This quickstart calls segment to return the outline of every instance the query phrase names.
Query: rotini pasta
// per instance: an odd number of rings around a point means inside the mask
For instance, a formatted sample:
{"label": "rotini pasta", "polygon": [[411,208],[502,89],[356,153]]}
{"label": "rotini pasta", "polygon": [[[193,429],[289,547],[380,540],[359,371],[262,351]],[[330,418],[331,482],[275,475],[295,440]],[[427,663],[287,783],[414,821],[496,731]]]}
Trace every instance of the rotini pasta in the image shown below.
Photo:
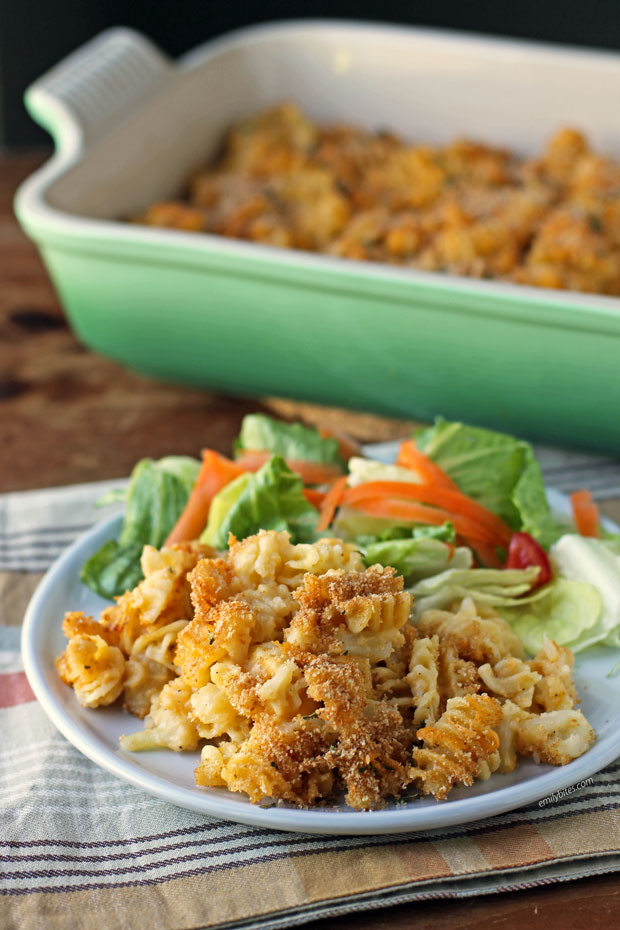
{"label": "rotini pasta", "polygon": [[56,667],[82,704],[92,708],[122,699],[127,710],[144,721],[144,729],[121,738],[123,750],[202,750],[195,776],[197,785],[244,792],[255,802],[267,796],[296,804],[309,805],[344,790],[346,803],[357,809],[377,808],[408,786],[443,800],[453,786],[514,769],[519,756],[561,765],[585,751],[594,736],[584,716],[576,711],[571,652],[547,640],[536,658],[526,661],[521,644],[507,624],[490,609],[466,598],[449,610],[424,612],[417,627],[410,622],[411,596],[394,569],[376,565],[366,568],[357,550],[337,539],[320,539],[316,544],[293,545],[287,532],[263,531],[239,542],[231,537],[229,553],[220,555],[195,543],[157,551],[145,546],[142,562],[145,579],[96,620],[78,612],[67,614],[62,628],[70,640]]}
{"label": "rotini pasta", "polygon": [[488,607],[482,610],[480,606],[476,605],[471,597],[466,597],[454,611],[430,610],[424,612],[419,623],[419,629],[425,635],[439,634],[441,638],[453,642],[459,658],[470,661],[478,665],[488,662],[494,664],[501,659],[511,655],[520,658],[526,658],[521,642],[507,622]]}
{"label": "rotini pasta", "polygon": [[239,714],[232,706],[217,672],[221,668],[219,663],[213,668],[213,676],[215,680],[207,684],[203,688],[193,692],[190,698],[191,714],[200,737],[206,739],[212,739],[222,737],[227,737],[234,743],[241,743],[249,734],[249,725],[248,720]]}
{"label": "rotini pasta", "polygon": [[531,708],[535,689],[542,676],[530,666],[531,665],[514,656],[507,656],[492,666],[488,663],[478,667],[478,673],[488,693],[502,700],[510,700],[522,708]]}
{"label": "rotini pasta", "polygon": [[481,681],[475,663],[459,657],[457,645],[451,638],[444,638],[438,635],[439,643],[439,675],[440,709],[444,711],[448,698],[479,692],[481,686]]}
{"label": "rotini pasta", "polygon": [[157,201],[135,219],[148,225],[221,235],[272,245],[432,271],[613,295],[620,295],[620,259],[617,234],[620,167],[617,160],[601,156],[577,129],[561,128],[535,157],[524,159],[522,154],[462,137],[449,144],[413,144],[394,132],[347,124],[320,125],[291,101],[244,118],[227,132],[217,147],[218,157],[190,178],[187,197]]}
{"label": "rotini pasta", "polygon": [[406,680],[409,685],[414,701],[413,723],[417,726],[434,723],[438,715],[440,703],[440,696],[438,688],[439,671],[438,667],[439,657],[439,639],[437,635],[430,637],[423,637],[416,640],[413,645],[409,669]]}
{"label": "rotini pasta", "polygon": [[168,681],[175,677],[175,673],[166,666],[150,658],[146,655],[131,656],[126,660],[123,685],[123,702],[125,709],[142,720],[148,714],[153,700]]}
{"label": "rotini pasta", "polygon": [[57,671],[64,682],[72,686],[80,703],[84,706],[93,708],[113,703],[122,692],[125,673],[125,657],[118,647],[108,644],[102,636],[83,633],[79,633],[71,638],[64,653],[56,662]]}
{"label": "rotini pasta", "polygon": [[321,575],[331,569],[344,569],[348,571],[360,571],[364,567],[362,558],[356,547],[337,539],[321,539],[313,544],[292,544],[287,533],[278,533],[262,531],[239,542],[235,541],[230,549],[229,564],[244,589],[256,588],[262,583],[273,582],[286,585],[292,591],[301,584],[306,573]]}
{"label": "rotini pasta", "polygon": [[200,559],[207,558],[214,554],[213,550],[196,542],[180,544],[159,551],[150,546],[144,546],[141,562],[144,579],[137,587],[121,596],[115,605],[104,610],[101,616],[101,623],[115,634],[123,651],[127,654],[131,653],[134,641],[144,634],[182,619],[189,620],[193,615],[188,574]]}
{"label": "rotini pasta", "polygon": [[487,774],[483,767],[498,751],[500,740],[495,728],[501,722],[502,712],[499,703],[488,695],[469,694],[462,697],[455,697],[448,700],[446,709],[435,725],[426,725],[417,735],[424,745],[413,750],[414,765],[410,771],[411,778],[419,784],[424,794],[432,794],[439,800],[446,797],[451,787],[456,783],[471,785],[480,772]]}

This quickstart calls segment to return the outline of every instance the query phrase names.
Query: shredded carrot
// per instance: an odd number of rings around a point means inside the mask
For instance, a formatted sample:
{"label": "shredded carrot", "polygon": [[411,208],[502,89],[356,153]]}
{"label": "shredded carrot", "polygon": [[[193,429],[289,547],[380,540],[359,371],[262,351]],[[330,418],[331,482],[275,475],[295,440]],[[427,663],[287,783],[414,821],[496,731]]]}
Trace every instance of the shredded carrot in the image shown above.
{"label": "shredded carrot", "polygon": [[[341,476],[341,470],[338,466],[291,459],[286,459],[287,466],[301,477],[305,483],[315,485],[330,484]],[[271,458],[273,453],[262,450],[246,450],[236,459],[236,463],[245,471],[256,471],[261,467]]]}
{"label": "shredded carrot", "polygon": [[327,529],[331,523],[335,513],[342,499],[346,487],[347,477],[346,475],[337,479],[325,496],[321,509],[320,518],[316,528],[319,532]]}
{"label": "shredded carrot", "polygon": [[347,489],[344,495],[343,503],[353,503],[360,500],[371,499],[395,498],[410,499],[426,504],[439,506],[454,515],[462,515],[484,526],[497,537],[498,544],[508,546],[513,531],[493,512],[461,492],[442,486],[401,481],[372,481]]}
{"label": "shredded carrot", "polygon": [[329,465],[298,460],[291,460],[287,459],[286,463],[290,469],[300,475],[305,483],[315,485],[331,484],[341,476],[342,472],[338,466],[334,465]]}
{"label": "shredded carrot", "polygon": [[320,509],[326,496],[325,493],[313,488],[304,488],[303,493],[306,499],[314,506]]}
{"label": "shredded carrot", "polygon": [[351,457],[361,455],[361,450],[359,444],[349,436],[338,432],[334,433],[331,429],[319,429],[319,433],[322,438],[334,438],[338,442],[339,452],[342,458],[347,462]]}
{"label": "shredded carrot", "polygon": [[259,470],[271,457],[272,453],[260,450],[244,450],[241,455],[235,459],[236,464],[240,466],[245,471],[249,471],[254,472]]}
{"label": "shredded carrot", "polygon": [[203,460],[201,468],[191,493],[184,509],[164,544],[165,545],[197,539],[207,523],[211,502],[217,493],[225,486],[244,472],[244,469],[234,462],[212,450],[204,450],[202,454]]}
{"label": "shredded carrot", "polygon": [[580,535],[588,537],[599,537],[599,512],[598,507],[592,499],[590,491],[583,489],[570,494],[570,498],[574,521]]}
{"label": "shredded carrot", "polygon": [[356,509],[369,515],[394,520],[400,520],[404,522],[423,523],[434,525],[440,525],[446,522],[452,522],[458,535],[464,539],[487,543],[492,546],[498,544],[497,537],[489,529],[465,516],[450,513],[445,510],[439,509],[408,501],[383,498],[368,500],[358,501],[351,505]]}
{"label": "shredded carrot", "polygon": [[460,492],[458,486],[435,462],[418,449],[413,440],[402,441],[395,464],[415,471],[422,479],[426,483],[444,487]]}

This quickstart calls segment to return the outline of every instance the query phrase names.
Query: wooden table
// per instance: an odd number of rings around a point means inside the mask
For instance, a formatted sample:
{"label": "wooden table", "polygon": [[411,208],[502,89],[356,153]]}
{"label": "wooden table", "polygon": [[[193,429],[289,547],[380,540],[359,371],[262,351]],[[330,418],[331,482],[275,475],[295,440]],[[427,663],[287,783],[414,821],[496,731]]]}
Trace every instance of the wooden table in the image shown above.
{"label": "wooden table", "polygon": [[[393,438],[405,434],[411,424],[273,399],[232,398],[156,382],[131,373],[80,345],[67,327],[61,308],[35,249],[21,233],[12,215],[11,202],[16,185],[41,163],[46,153],[30,153],[0,157],[0,492],[125,476],[139,457],[177,453],[195,454],[206,445],[228,453],[243,416],[250,411],[261,410],[323,426],[339,426],[361,441]],[[620,879],[615,875],[465,901],[417,903],[308,925],[309,930],[405,930],[410,928],[456,930],[478,926],[528,930],[535,928],[611,928],[620,925]],[[616,519],[620,516],[618,504],[603,508]]]}

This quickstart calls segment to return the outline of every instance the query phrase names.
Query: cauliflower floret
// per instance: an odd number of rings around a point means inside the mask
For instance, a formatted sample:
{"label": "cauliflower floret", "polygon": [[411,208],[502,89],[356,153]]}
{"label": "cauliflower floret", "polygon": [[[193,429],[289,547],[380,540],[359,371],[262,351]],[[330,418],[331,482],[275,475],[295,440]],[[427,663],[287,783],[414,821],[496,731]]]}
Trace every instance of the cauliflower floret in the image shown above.
{"label": "cauliflower floret", "polygon": [[555,765],[565,765],[585,752],[595,737],[594,731],[580,710],[564,709],[536,714],[528,714],[519,724],[516,734],[517,747],[520,754],[533,757],[534,761]]}
{"label": "cauliflower floret", "polygon": [[571,650],[558,644],[545,636],[544,644],[533,660],[529,662],[530,668],[540,676],[535,686],[533,696],[533,709],[548,712],[573,708],[577,702],[577,695],[572,675],[572,669],[574,662],[574,656]]}
{"label": "cauliflower floret", "polygon": [[191,695],[190,704],[194,721],[201,738],[210,739],[227,735],[234,743],[240,743],[249,735],[250,721],[241,716],[232,706],[224,690],[215,683],[211,682]]}
{"label": "cauliflower floret", "polygon": [[226,787],[226,782],[222,777],[222,768],[232,759],[239,749],[237,744],[230,742],[221,742],[217,747],[209,744],[205,745],[201,752],[201,763],[194,769],[196,785],[206,787]]}
{"label": "cauliflower floret", "polygon": [[166,748],[176,751],[197,749],[200,738],[191,713],[190,699],[192,692],[192,688],[179,677],[164,686],[160,693],[153,699],[146,729],[129,735],[123,735],[120,739],[121,748],[130,751],[135,751],[149,749]]}

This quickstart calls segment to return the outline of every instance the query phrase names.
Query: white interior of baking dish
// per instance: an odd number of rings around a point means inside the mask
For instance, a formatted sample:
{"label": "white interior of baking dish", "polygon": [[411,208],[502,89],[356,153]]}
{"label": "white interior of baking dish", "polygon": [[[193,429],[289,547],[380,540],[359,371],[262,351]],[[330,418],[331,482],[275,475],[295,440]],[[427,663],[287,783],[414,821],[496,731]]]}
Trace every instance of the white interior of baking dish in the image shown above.
{"label": "white interior of baking dish", "polygon": [[154,200],[178,194],[190,172],[212,157],[225,130],[237,119],[284,100],[296,101],[313,119],[323,123],[341,121],[397,131],[410,140],[441,144],[460,136],[509,147],[523,154],[538,152],[552,133],[565,125],[585,130],[593,146],[605,153],[620,154],[620,124],[616,113],[620,92],[620,56],[407,28],[327,22],[305,22],[252,27],[201,47],[174,65],[141,36],[123,28],[105,33],[36,83],[30,92],[32,109],[56,101],[64,115],[54,126],[61,155],[42,192],[48,206],[67,213],[101,219],[123,218],[137,212]]}

